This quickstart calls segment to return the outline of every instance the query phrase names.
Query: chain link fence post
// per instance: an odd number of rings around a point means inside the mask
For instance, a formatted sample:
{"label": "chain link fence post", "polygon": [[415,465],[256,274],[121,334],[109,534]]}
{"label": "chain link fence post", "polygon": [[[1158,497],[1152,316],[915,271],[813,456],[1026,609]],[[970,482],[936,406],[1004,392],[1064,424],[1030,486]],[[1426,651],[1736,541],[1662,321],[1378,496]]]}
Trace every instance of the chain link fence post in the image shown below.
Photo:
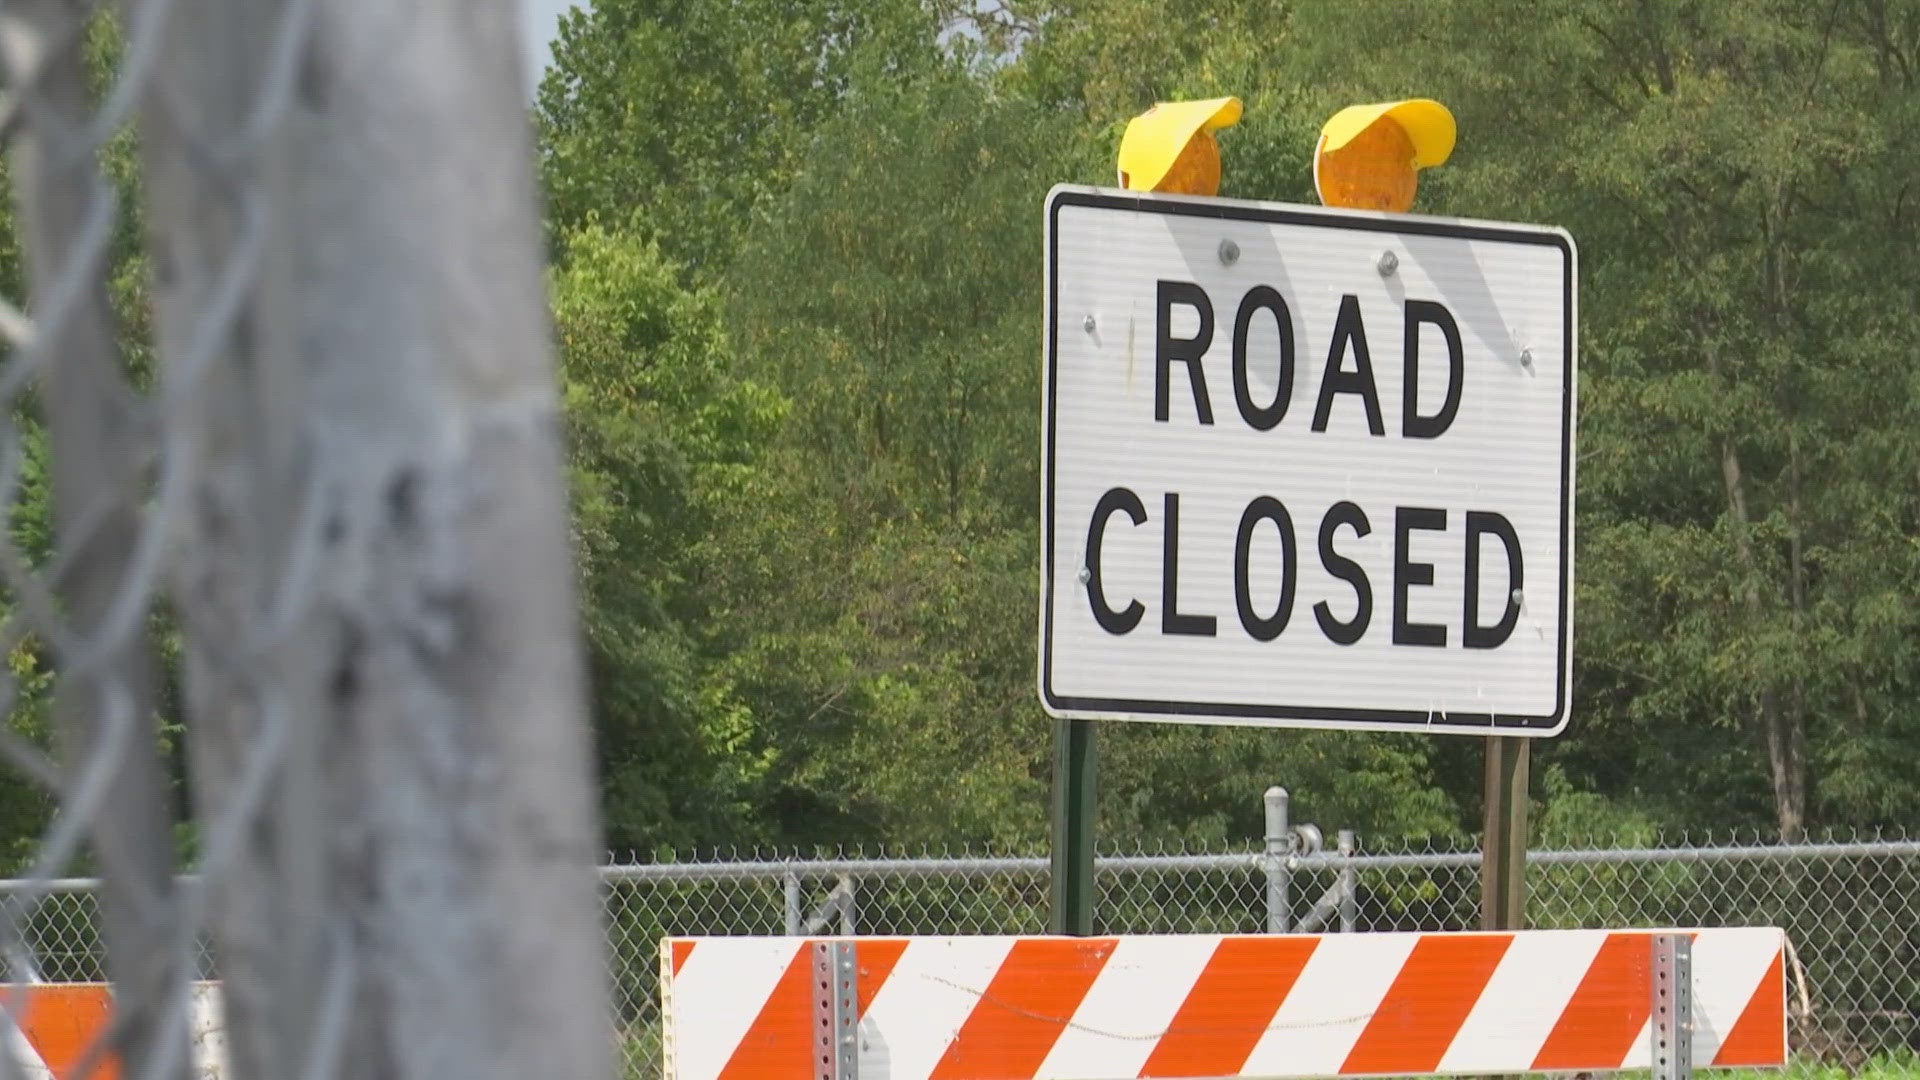
{"label": "chain link fence post", "polygon": [[1357,875],[1352,866],[1352,859],[1357,853],[1357,840],[1354,830],[1342,829],[1337,832],[1337,852],[1345,861],[1338,873],[1338,915],[1340,932],[1351,933],[1355,931],[1357,920]]}
{"label": "chain link fence post", "polygon": [[1287,933],[1290,922],[1290,869],[1288,862],[1294,840],[1289,825],[1289,794],[1285,788],[1277,785],[1267,789],[1263,797],[1265,836],[1266,912],[1266,932],[1273,934]]}
{"label": "chain link fence post", "polygon": [[803,918],[801,883],[797,874],[788,873],[783,878],[783,923],[785,936],[799,936],[803,931]]}

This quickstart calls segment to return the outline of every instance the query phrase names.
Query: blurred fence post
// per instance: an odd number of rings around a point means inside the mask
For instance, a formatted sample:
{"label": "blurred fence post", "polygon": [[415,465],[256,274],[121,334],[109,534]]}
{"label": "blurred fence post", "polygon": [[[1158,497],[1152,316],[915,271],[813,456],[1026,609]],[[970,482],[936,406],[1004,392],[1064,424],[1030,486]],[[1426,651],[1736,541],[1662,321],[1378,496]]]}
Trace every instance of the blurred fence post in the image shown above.
{"label": "blurred fence post", "polygon": [[220,910],[211,920],[236,1076],[610,1077],[614,1073],[601,908],[593,876],[598,833],[538,196],[515,5],[508,0],[130,0],[131,56],[156,57],[139,128],[165,429],[181,483],[175,606],[181,620],[205,882]]}
{"label": "blurred fence post", "polygon": [[[54,705],[63,810],[85,823],[105,885],[98,904],[110,949],[105,971],[124,1001],[162,1002],[185,996],[186,958],[174,949],[173,815],[160,755],[148,630],[153,575],[140,572],[141,548],[156,545],[142,530],[145,418],[127,377],[109,290],[109,245],[115,198],[101,167],[101,152],[111,130],[96,122],[86,61],[88,5],[56,0],[14,0],[0,7],[0,60],[7,82],[13,187],[35,325],[28,335],[9,306],[6,335],[17,350],[7,373],[41,372],[39,410],[47,430],[58,570],[46,574],[59,610],[43,609],[45,641],[61,669]],[[186,1077],[187,1024],[157,1007],[129,1011],[117,1046],[130,1073],[156,1079]],[[13,498],[23,441],[14,416],[3,422],[7,497]],[[7,604],[33,609],[37,588],[18,578],[9,583]],[[14,925],[31,902],[10,905],[1,943],[13,951]]]}

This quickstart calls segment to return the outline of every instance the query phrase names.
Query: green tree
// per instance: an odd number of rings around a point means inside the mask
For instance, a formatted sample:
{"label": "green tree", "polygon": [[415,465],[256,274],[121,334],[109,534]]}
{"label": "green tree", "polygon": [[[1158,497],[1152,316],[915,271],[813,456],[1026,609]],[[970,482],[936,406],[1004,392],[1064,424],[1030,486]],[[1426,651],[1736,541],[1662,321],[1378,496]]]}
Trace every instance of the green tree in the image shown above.
{"label": "green tree", "polygon": [[1914,315],[1905,284],[1916,269],[1910,191],[1917,100],[1907,66],[1916,46],[1912,5],[1838,5],[1816,9],[1768,0],[1712,4],[1625,1],[1513,7],[1467,3],[1382,6],[1377,35],[1340,36],[1335,12],[1306,8],[1296,30],[1321,45],[1317,68],[1345,89],[1383,95],[1418,89],[1449,102],[1461,116],[1461,153],[1435,176],[1427,211],[1550,221],[1572,229],[1582,247],[1582,386],[1576,734],[1553,752],[1581,782],[1660,805],[1671,819],[1724,825],[1766,818],[1787,838],[1819,820],[1873,824],[1913,817],[1915,564]]}
{"label": "green tree", "polygon": [[753,482],[760,446],[786,406],[778,395],[727,370],[731,351],[712,290],[687,288],[655,243],[590,225],[568,236],[569,263],[555,275],[553,289],[571,447],[576,542],[595,690],[595,707],[609,843],[624,848],[687,846],[719,837],[752,838],[760,824],[754,808],[764,764],[754,756],[751,715],[711,652],[706,631],[713,599],[707,589],[708,563],[720,556],[710,535],[719,505]]}
{"label": "green tree", "polygon": [[933,24],[913,0],[600,0],[564,15],[536,104],[544,179],[553,223],[561,236],[593,219],[626,223],[638,212],[649,233],[684,270],[711,279],[723,269],[761,202],[784,189],[807,160],[815,127],[833,115],[847,92],[856,57],[876,53],[892,65],[912,62],[933,50]]}
{"label": "green tree", "polygon": [[1033,270],[1039,193],[1032,179],[1069,140],[1041,110],[993,95],[958,66],[941,62],[906,77],[877,62],[864,68],[845,109],[816,132],[817,153],[756,229],[730,278],[735,317],[749,370],[778,384],[795,402],[771,485],[736,520],[737,576],[729,591],[743,599],[736,668],[777,734],[790,835],[801,840],[1030,840],[1036,835],[1045,729],[1037,720],[1030,675],[1033,589],[1037,276]]}

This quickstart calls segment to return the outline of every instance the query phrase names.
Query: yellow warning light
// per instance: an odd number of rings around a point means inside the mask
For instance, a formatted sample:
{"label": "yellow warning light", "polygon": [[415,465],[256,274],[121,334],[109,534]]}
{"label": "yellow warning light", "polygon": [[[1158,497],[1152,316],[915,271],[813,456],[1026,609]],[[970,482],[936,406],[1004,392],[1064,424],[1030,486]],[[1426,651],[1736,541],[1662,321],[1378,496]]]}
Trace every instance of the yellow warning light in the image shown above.
{"label": "yellow warning light", "polygon": [[1221,171],[1219,149],[1212,132],[1239,122],[1243,106],[1237,97],[1161,103],[1129,122],[1122,139],[1118,160],[1119,186],[1132,190],[1212,196],[1218,193]]}
{"label": "yellow warning light", "polygon": [[1314,157],[1314,185],[1323,205],[1401,213],[1410,211],[1417,191],[1419,170],[1445,163],[1454,146],[1456,130],[1453,115],[1440,103],[1425,98],[1348,107],[1335,114],[1323,127]]}

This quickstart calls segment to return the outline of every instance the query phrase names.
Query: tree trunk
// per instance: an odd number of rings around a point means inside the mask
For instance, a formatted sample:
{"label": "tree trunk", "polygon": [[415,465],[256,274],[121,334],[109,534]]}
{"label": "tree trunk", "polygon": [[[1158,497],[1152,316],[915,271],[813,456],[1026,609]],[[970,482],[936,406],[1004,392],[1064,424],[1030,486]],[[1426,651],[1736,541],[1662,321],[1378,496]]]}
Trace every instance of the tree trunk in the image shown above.
{"label": "tree trunk", "polygon": [[[1776,802],[1795,806],[1792,836],[1796,839],[1803,838],[1806,825],[1807,779],[1806,723],[1809,715],[1805,666],[1796,658],[1791,707],[1781,734],[1783,745],[1779,756],[1783,764],[1774,769],[1787,782],[1787,797],[1784,801],[1776,794]],[[1790,573],[1790,599],[1796,645],[1806,642],[1808,608],[1804,538],[1802,533],[1801,466],[1798,434],[1790,433],[1789,481]],[[1788,822],[1782,818],[1783,839],[1787,834]]]}
{"label": "tree trunk", "polygon": [[[1777,686],[1768,679],[1758,692],[1758,721],[1767,755],[1773,799],[1782,842],[1794,842],[1804,837],[1806,821],[1806,758],[1804,726],[1800,712],[1783,706]],[[1737,555],[1745,575],[1744,598],[1750,622],[1757,631],[1765,617],[1759,586],[1759,571],[1749,535],[1750,522],[1744,488],[1744,478],[1736,448],[1730,438],[1723,438],[1720,445],[1720,462],[1733,528]]]}
{"label": "tree trunk", "polygon": [[[177,589],[188,632],[188,687],[201,816],[209,835],[209,866],[236,1078],[295,1075],[317,1060],[341,1078],[611,1077],[612,1039],[594,860],[599,852],[534,183],[512,8],[506,0],[179,0],[142,126],[162,346],[182,434],[200,446]],[[248,283],[203,377],[195,377],[197,326],[235,273]],[[261,760],[273,761],[274,783],[253,785]],[[304,9],[309,26],[282,23]]]}

